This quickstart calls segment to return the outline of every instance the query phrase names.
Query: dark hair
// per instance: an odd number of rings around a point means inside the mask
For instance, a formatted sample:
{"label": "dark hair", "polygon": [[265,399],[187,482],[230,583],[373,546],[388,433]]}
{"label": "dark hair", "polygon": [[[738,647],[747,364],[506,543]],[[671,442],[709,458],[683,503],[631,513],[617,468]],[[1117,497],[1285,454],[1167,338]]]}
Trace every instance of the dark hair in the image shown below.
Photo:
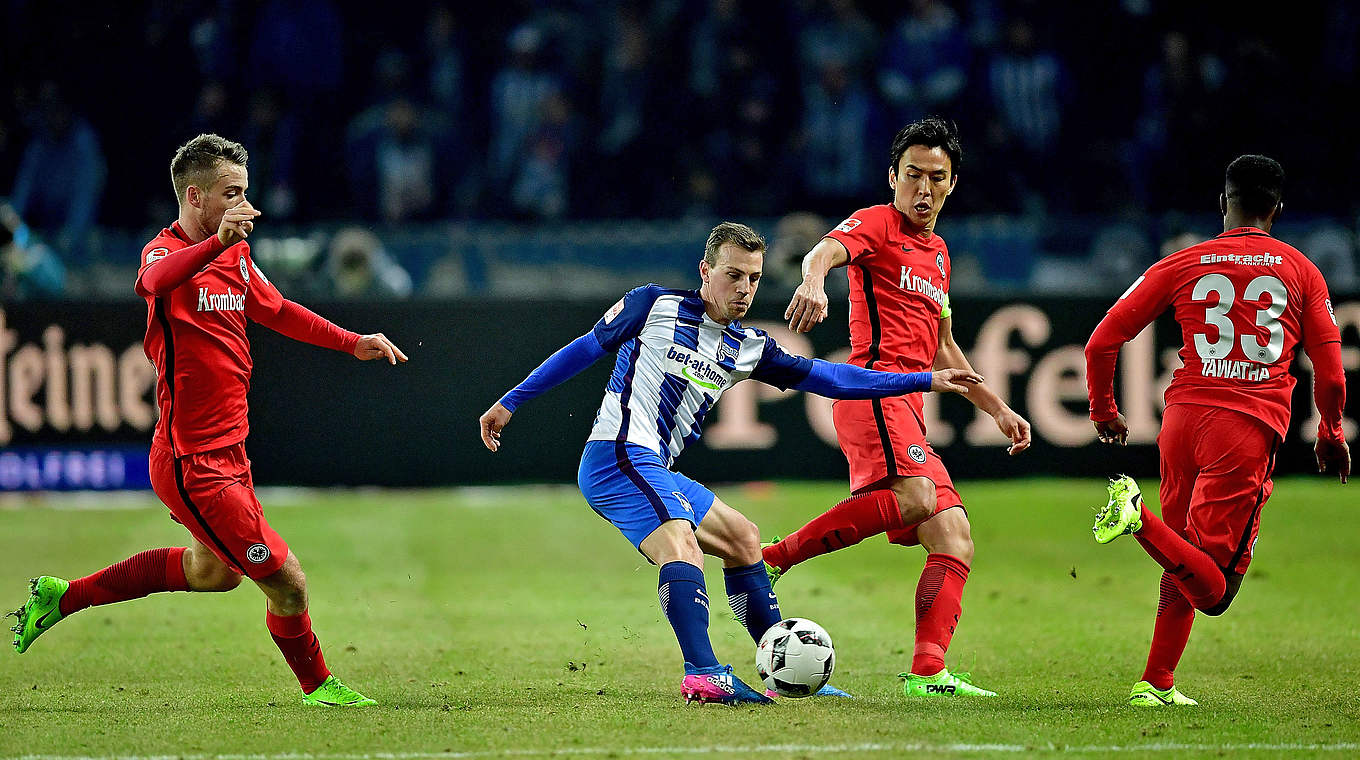
{"label": "dark hair", "polygon": [[706,242],[704,259],[710,267],[717,265],[719,248],[726,243],[732,243],[750,252],[764,252],[766,248],[766,240],[752,228],[744,224],[733,222],[722,222],[713,228]]}
{"label": "dark hair", "polygon": [[890,150],[891,170],[897,171],[902,157],[911,145],[919,145],[929,148],[941,147],[951,160],[951,175],[958,173],[962,160],[962,150],[955,123],[936,116],[930,116],[909,124],[898,131],[892,141]]}
{"label": "dark hair", "polygon": [[1281,201],[1285,177],[1281,164],[1270,158],[1262,155],[1248,154],[1237,158],[1228,165],[1225,178],[1225,195],[1248,214],[1264,217],[1269,215]]}
{"label": "dark hair", "polygon": [[177,150],[171,162],[172,183],[179,201],[183,202],[185,191],[189,185],[204,187],[210,184],[212,174],[223,161],[246,166],[248,161],[248,153],[242,145],[215,134],[201,134],[186,143]]}

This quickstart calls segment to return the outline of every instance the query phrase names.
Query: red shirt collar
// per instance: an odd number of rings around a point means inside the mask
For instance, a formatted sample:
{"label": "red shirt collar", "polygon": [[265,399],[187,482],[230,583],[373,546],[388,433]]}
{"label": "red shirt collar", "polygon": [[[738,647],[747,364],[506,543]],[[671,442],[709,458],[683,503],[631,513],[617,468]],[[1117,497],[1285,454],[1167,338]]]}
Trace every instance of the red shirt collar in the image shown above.
{"label": "red shirt collar", "polygon": [[1234,237],[1246,235],[1257,235],[1269,237],[1269,234],[1258,228],[1249,226],[1245,226],[1228,230],[1215,237]]}

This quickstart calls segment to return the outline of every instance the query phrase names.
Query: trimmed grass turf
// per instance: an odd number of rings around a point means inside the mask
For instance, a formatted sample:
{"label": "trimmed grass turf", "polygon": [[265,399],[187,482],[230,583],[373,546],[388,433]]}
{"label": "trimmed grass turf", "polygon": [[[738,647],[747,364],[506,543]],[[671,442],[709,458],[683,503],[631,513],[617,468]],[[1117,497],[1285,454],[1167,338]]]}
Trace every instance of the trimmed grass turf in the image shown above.
{"label": "trimmed grass turf", "polygon": [[[1257,558],[1233,609],[1221,619],[1199,618],[1177,681],[1203,705],[1195,710],[1135,711],[1123,701],[1141,671],[1156,604],[1158,569],[1130,539],[1099,548],[1090,538],[1091,509],[1105,499],[1102,481],[1044,480],[963,483],[978,552],[948,663],[1003,695],[986,702],[906,702],[894,676],[911,661],[914,586],[925,553],[888,546],[881,537],[797,568],[778,584],[784,614],[811,617],[827,627],[838,645],[837,683],[860,699],[787,701],[769,708],[686,707],[678,696],[679,653],[655,599],[655,571],[569,489],[528,488],[425,492],[341,492],[304,495],[297,506],[266,506],[272,523],[292,543],[310,577],[314,624],[334,672],[383,704],[367,711],[321,711],[302,707],[296,685],[263,627],[263,597],[248,585],[225,595],[172,594],[86,611],[60,624],[23,656],[0,651],[0,755],[317,754],[484,752],[488,758],[549,749],[588,754],[607,749],[729,747],[709,754],[734,757],[895,756],[922,749],[958,756],[988,755],[984,745],[1032,748],[1037,754],[1099,756],[1114,747],[1143,749],[1124,756],[1240,755],[1254,742],[1282,749],[1250,751],[1251,757],[1360,754],[1360,635],[1355,602],[1360,584],[1360,495],[1321,478],[1282,479],[1265,511]],[[0,510],[0,607],[18,606],[31,574],[77,576],[149,547],[182,544],[184,533],[157,507],[121,511]],[[759,522],[765,535],[784,534],[844,495],[842,484],[780,483],[717,488],[720,496]],[[724,604],[719,564],[709,560],[713,639],[720,656],[753,681],[753,647]],[[1280,747],[1321,744],[1315,752]]]}

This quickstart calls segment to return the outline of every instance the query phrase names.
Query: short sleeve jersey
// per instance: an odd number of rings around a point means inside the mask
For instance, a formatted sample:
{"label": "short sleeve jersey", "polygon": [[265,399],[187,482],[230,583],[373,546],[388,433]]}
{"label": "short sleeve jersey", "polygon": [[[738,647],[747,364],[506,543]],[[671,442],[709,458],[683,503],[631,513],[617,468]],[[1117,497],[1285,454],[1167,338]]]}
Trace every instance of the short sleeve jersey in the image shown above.
{"label": "short sleeve jersey", "polygon": [[937,234],[925,239],[909,230],[902,215],[891,203],[860,209],[825,235],[843,244],[849,253],[848,273],[850,285],[849,321],[851,344],[849,363],[872,369],[900,372],[931,371],[937,351],[941,319],[949,315],[950,256],[944,242]]}
{"label": "short sleeve jersey", "polygon": [[[168,449],[177,457],[232,445],[248,437],[247,400],[252,364],[245,322],[278,313],[284,299],[251,259],[249,245],[244,241],[229,247],[182,285],[160,297],[137,288],[147,301],[147,326],[144,339],[144,351],[157,370],[157,400],[160,413],[152,442]],[[144,247],[138,277],[163,257],[193,244],[176,221]]]}
{"label": "short sleeve jersey", "polygon": [[764,331],[741,326],[736,320],[724,326],[710,318],[697,291],[668,289],[649,284],[630,291],[593,326],[594,336],[607,351],[617,351],[617,359],[589,439],[638,444],[658,453],[668,465],[700,436],[703,422],[724,391],[747,377],[785,389],[807,378],[812,366],[812,360],[784,352]]}
{"label": "short sleeve jersey", "polygon": [[1257,229],[1248,227],[1230,230],[1212,239],[1170,255],[1148,269],[1108,311],[1129,333],[1135,333],[1171,306],[1183,333],[1182,368],[1176,370],[1165,397],[1166,404],[1191,403],[1232,409],[1263,420],[1283,437],[1288,430],[1294,378],[1288,370],[1298,348],[1311,349],[1340,339],[1326,284],[1317,267],[1297,250]]}

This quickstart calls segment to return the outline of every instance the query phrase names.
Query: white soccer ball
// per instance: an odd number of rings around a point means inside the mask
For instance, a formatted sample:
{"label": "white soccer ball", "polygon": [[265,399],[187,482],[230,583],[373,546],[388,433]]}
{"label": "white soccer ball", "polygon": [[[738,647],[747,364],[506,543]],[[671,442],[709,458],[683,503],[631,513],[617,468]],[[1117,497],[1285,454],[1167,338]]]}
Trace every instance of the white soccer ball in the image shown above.
{"label": "white soccer ball", "polygon": [[756,669],[766,687],[785,697],[799,698],[813,695],[828,682],[833,672],[835,658],[832,640],[828,633],[815,622],[800,618],[789,618],[776,623],[763,634],[756,650]]}

